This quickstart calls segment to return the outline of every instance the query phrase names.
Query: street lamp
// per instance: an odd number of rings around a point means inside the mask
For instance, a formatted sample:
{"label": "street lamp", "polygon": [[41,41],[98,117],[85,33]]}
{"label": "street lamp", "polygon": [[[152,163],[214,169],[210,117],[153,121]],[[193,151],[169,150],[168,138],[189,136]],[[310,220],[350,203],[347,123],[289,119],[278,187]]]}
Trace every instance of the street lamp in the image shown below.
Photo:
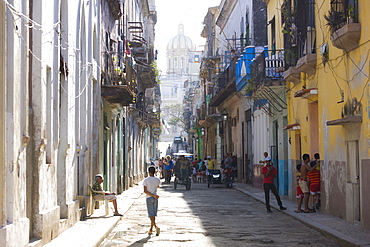
{"label": "street lamp", "polygon": [[222,115],[222,119],[225,121],[226,121],[228,117],[228,114],[225,109],[222,114],[220,115]]}

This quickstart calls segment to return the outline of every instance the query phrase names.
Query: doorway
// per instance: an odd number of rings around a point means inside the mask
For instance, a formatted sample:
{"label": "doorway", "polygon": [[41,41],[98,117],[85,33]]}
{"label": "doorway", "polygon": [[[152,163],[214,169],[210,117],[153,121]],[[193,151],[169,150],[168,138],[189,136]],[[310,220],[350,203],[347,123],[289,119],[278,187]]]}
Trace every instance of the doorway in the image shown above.
{"label": "doorway", "polygon": [[359,154],[359,145],[357,140],[355,141],[347,141],[347,172],[346,195],[346,220],[350,222],[355,223],[360,221],[361,217],[360,187]]}

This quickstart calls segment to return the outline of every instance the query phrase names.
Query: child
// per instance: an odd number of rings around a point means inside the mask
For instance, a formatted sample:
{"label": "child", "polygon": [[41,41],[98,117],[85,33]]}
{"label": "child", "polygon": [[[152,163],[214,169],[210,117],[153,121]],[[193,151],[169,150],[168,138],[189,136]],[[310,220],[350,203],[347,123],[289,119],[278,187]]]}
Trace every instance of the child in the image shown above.
{"label": "child", "polygon": [[312,196],[312,207],[318,209],[319,209],[320,189],[320,157],[318,153],[315,153],[314,156],[315,160],[311,162],[311,166],[312,168],[315,164],[316,166],[316,168],[314,170],[309,172],[307,176],[309,178],[310,182],[310,193]]}
{"label": "child", "polygon": [[302,211],[301,207],[304,196],[304,194],[301,189],[299,185],[299,180],[301,176],[300,170],[301,166],[301,164],[298,164],[296,167],[297,171],[296,175],[297,185],[296,192],[297,204],[297,210],[293,210],[297,213],[301,213]]}
{"label": "child", "polygon": [[198,183],[202,183],[203,182],[203,178],[202,171],[198,171],[197,174],[197,179]]}

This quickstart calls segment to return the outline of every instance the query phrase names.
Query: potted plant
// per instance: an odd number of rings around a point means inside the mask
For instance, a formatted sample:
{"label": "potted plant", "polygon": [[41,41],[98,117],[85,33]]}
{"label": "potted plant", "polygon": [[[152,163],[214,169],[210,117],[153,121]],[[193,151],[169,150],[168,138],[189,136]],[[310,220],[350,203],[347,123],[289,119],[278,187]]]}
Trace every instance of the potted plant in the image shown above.
{"label": "potted plant", "polygon": [[343,27],[346,22],[346,17],[344,13],[343,12],[333,11],[329,11],[327,15],[324,15],[324,17],[327,22],[326,24],[329,28],[330,33],[332,34],[337,30],[342,27]]}

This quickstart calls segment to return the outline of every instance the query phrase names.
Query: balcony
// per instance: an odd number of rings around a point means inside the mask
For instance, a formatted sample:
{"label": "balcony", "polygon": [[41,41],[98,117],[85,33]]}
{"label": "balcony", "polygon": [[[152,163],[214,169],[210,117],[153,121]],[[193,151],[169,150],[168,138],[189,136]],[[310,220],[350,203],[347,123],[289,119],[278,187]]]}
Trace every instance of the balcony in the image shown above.
{"label": "balcony", "polygon": [[137,60],[147,63],[148,61],[148,54],[146,46],[146,44],[142,42],[136,41],[130,41],[129,44],[129,48],[130,46],[132,56]]}
{"label": "balcony", "polygon": [[348,0],[346,1],[332,1],[330,10],[324,17],[326,21],[326,25],[329,27],[331,34],[331,39],[333,46],[348,52],[354,49],[358,46],[361,33],[361,27],[358,16],[359,10],[359,4],[357,0]]}
{"label": "balcony", "polygon": [[217,107],[218,106],[227,98],[233,93],[236,92],[235,75],[235,65],[236,59],[234,59],[226,69],[219,75],[217,79],[213,85],[210,85],[211,99],[209,106],[213,107]]}
{"label": "balcony", "polygon": [[245,92],[247,96],[252,98],[259,104],[267,100],[269,104],[269,108],[264,110],[267,114],[272,115],[278,112],[282,112],[283,109],[286,109],[286,103],[283,95],[285,83],[284,76],[284,69],[285,65],[284,61],[284,57],[282,52],[276,53],[265,50],[261,54],[256,57],[251,65],[251,78],[248,82],[245,88]]}
{"label": "balcony", "polygon": [[284,73],[284,68],[285,66],[283,54],[282,52],[271,54],[271,51],[266,50],[256,57],[254,61],[251,66],[251,76],[252,80],[256,85],[256,89],[260,87],[271,86],[285,86]]}
{"label": "balcony", "polygon": [[289,67],[289,69],[284,72],[284,79],[287,81],[295,83],[293,84],[298,84],[300,81],[300,72],[294,67]]}
{"label": "balcony", "polygon": [[337,30],[332,34],[330,38],[333,45],[334,46],[347,52],[348,52],[354,49],[358,46],[360,38],[361,32],[361,24],[359,23],[348,23],[341,28]]}
{"label": "balcony", "polygon": [[310,53],[312,54],[308,54],[300,58],[297,63],[296,68],[298,72],[303,72],[310,76],[316,73],[316,60],[317,56],[316,53]]}
{"label": "balcony", "polygon": [[102,74],[101,95],[103,98],[111,104],[120,104],[123,106],[127,106],[132,103],[133,99],[135,95],[133,86],[129,83],[127,83],[126,76],[124,72],[125,67],[124,63],[116,53],[107,53],[103,55],[104,59],[104,62]]}

